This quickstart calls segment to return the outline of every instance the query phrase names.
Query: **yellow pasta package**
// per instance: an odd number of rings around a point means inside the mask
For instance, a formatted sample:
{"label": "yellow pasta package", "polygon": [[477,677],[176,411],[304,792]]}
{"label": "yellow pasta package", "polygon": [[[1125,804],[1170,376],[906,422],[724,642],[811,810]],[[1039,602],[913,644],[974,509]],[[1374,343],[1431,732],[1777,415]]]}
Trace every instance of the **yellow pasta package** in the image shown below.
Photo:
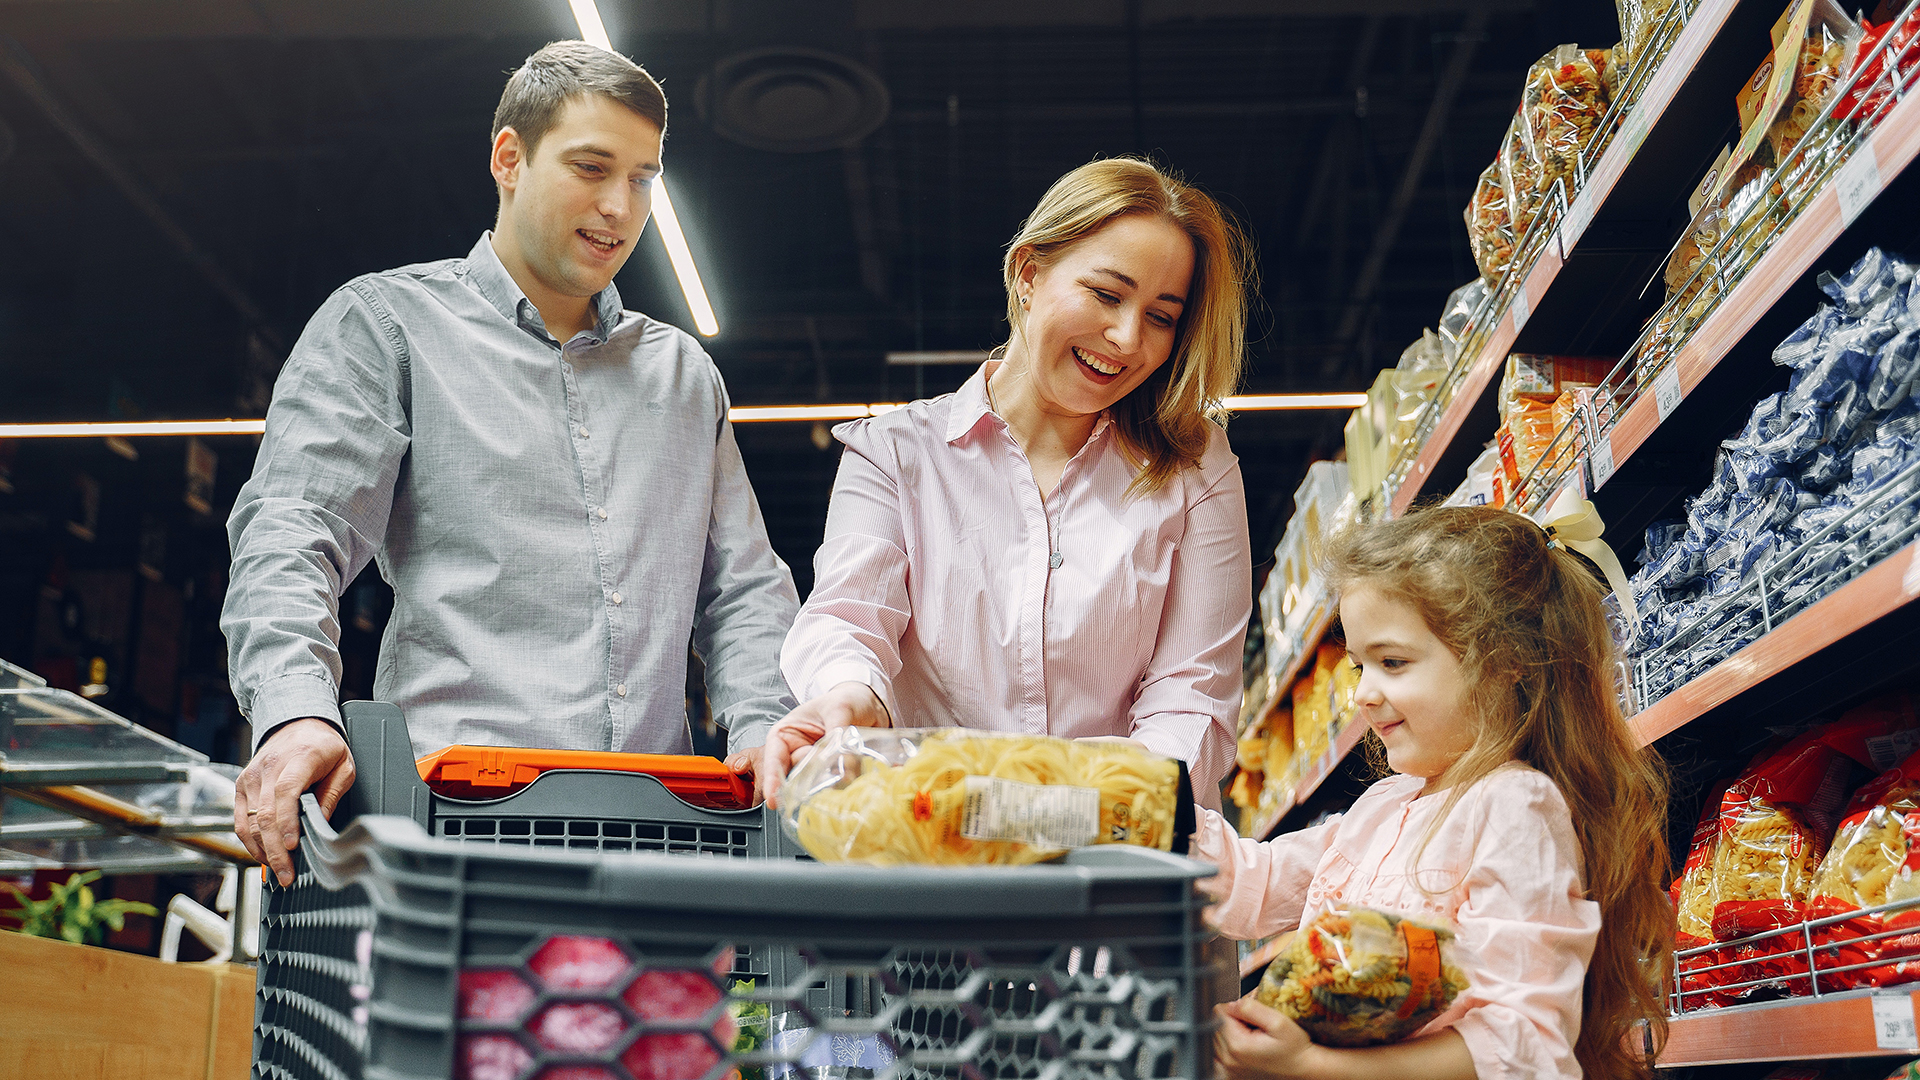
{"label": "yellow pasta package", "polygon": [[788,834],[820,861],[934,865],[1026,864],[1054,858],[1075,847],[1116,843],[1182,852],[1195,824],[1191,790],[1183,764],[1122,740],[1078,740],[953,728],[879,729],[852,727],[830,731],[794,773],[781,793],[781,820]]}
{"label": "yellow pasta package", "polygon": [[1396,1042],[1411,1036],[1441,1014],[1469,984],[1455,957],[1453,931],[1393,912],[1359,907],[1325,912],[1297,933],[1269,966],[1254,997],[1295,1020],[1314,1042],[1331,1046],[1354,1047]]}

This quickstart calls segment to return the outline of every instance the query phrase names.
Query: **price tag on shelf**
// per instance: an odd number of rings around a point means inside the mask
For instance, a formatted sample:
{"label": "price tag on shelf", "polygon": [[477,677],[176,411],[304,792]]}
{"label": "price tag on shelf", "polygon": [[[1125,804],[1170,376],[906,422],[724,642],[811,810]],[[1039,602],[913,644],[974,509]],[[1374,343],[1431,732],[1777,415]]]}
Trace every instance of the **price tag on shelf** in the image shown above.
{"label": "price tag on shelf", "polygon": [[1530,309],[1526,287],[1523,281],[1516,289],[1511,304],[1511,308],[1514,330],[1516,334],[1522,329],[1530,315]]}
{"label": "price tag on shelf", "polygon": [[1560,249],[1563,259],[1572,251],[1590,223],[1595,211],[1593,201],[1589,191],[1583,190],[1580,195],[1573,200],[1562,222],[1559,234]]}
{"label": "price tag on shelf", "polygon": [[1593,439],[1590,463],[1592,475],[1591,490],[1598,491],[1611,477],[1615,471],[1610,434],[1600,434]]}
{"label": "price tag on shelf", "polygon": [[1873,144],[1869,142],[1858,147],[1838,173],[1834,182],[1842,217],[1843,228],[1850,226],[1878,194],[1882,186]]}
{"label": "price tag on shelf", "polygon": [[1877,993],[1872,996],[1872,1010],[1877,1048],[1891,1050],[1920,1050],[1920,1033],[1916,1029],[1913,1001],[1911,993]]}
{"label": "price tag on shelf", "polygon": [[1680,382],[1676,362],[1668,363],[1656,377],[1654,385],[1654,393],[1659,419],[1663,424],[1679,405],[1684,395]]}

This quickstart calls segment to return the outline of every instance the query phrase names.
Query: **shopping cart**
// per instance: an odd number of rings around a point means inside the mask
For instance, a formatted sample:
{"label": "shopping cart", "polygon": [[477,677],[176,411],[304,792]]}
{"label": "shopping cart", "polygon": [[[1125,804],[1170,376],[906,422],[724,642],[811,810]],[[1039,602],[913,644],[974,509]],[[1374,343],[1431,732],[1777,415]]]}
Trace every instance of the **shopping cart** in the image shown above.
{"label": "shopping cart", "polygon": [[1086,849],[1053,866],[974,868],[883,868],[818,864],[795,856],[769,814],[688,807],[648,777],[558,771],[493,804],[465,804],[436,795],[420,781],[397,709],[355,702],[346,721],[362,777],[329,824],[306,795],[296,884],[271,891],[264,908],[255,1077],[628,1080],[835,1080],[871,1077],[1194,1079],[1211,1074],[1211,1004],[1234,991],[1232,955],[1204,932],[1194,881],[1211,871],[1177,856],[1121,846]]}

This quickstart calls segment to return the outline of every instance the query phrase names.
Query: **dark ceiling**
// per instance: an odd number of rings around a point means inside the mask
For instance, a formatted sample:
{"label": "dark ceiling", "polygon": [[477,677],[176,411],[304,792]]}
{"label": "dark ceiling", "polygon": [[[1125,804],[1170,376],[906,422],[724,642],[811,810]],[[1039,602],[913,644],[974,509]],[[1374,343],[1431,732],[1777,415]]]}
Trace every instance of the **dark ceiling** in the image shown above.
{"label": "dark ceiling", "polygon": [[[1557,42],[1610,45],[1618,33],[1610,3],[1446,0],[668,0],[601,2],[611,39],[661,78],[672,102],[667,172],[723,327],[708,344],[738,403],[894,400],[953,389],[967,369],[887,367],[888,349],[982,349],[1002,340],[999,249],[1052,178],[1094,156],[1146,152],[1222,198],[1256,235],[1263,279],[1247,390],[1360,389],[1436,316],[1448,291],[1473,277],[1460,211],[1515,105],[1525,66]],[[0,0],[0,420],[260,415],[278,361],[326,293],[358,273],[463,254],[494,215],[494,193],[485,165],[490,117],[506,72],[545,41],[575,34],[564,0]],[[796,154],[753,149],[721,136],[695,100],[703,77],[746,50],[796,47],[843,56],[877,75],[891,99],[886,119],[857,145]],[[776,543],[806,587],[836,458],[804,425],[756,425],[739,434]],[[1271,549],[1306,461],[1337,450],[1343,414],[1247,414],[1230,429],[1247,478],[1255,550]],[[658,244],[646,241],[618,281],[628,306],[691,325]],[[238,484],[251,447],[221,443],[223,488]]]}

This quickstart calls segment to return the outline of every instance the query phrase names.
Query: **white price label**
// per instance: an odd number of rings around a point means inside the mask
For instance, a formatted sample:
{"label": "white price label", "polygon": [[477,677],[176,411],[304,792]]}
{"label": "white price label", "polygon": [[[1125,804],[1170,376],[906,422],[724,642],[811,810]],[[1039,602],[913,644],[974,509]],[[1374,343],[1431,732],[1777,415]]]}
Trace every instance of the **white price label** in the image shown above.
{"label": "white price label", "polygon": [[1529,301],[1525,284],[1523,283],[1517,287],[1511,305],[1511,309],[1514,328],[1516,334],[1523,328],[1530,315]]}
{"label": "white price label", "polygon": [[1892,994],[1873,994],[1872,1007],[1877,1048],[1893,1050],[1920,1050],[1920,1034],[1916,1030],[1915,1016],[1912,997],[1906,993]]}
{"label": "white price label", "polygon": [[1677,362],[1669,362],[1656,377],[1654,384],[1654,393],[1659,419],[1663,424],[1679,405],[1684,396],[1677,370]]}
{"label": "white price label", "polygon": [[1874,199],[1881,189],[1881,180],[1872,143],[1868,143],[1859,147],[1840,170],[1834,181],[1841,211],[1843,227],[1849,227]]}
{"label": "white price label", "polygon": [[1571,252],[1591,222],[1594,212],[1594,207],[1590,192],[1583,190],[1570,206],[1561,226],[1560,233],[1560,247],[1563,257]]}
{"label": "white price label", "polygon": [[1649,126],[1647,110],[1641,107],[1635,107],[1629,114],[1622,124],[1619,137],[1620,150],[1616,151],[1628,155],[1635,154],[1646,136]]}
{"label": "white price label", "polygon": [[1615,471],[1610,434],[1601,434],[1594,438],[1590,463],[1592,474],[1591,490],[1598,491],[1611,477]]}

